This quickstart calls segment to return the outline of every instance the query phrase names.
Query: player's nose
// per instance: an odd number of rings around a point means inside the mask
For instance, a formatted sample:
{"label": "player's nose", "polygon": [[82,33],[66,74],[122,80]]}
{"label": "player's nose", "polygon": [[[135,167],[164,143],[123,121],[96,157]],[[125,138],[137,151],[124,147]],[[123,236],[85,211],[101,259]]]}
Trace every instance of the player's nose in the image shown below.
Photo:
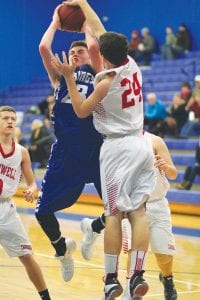
{"label": "player's nose", "polygon": [[14,122],[15,121],[11,118],[9,118],[8,121],[9,124],[13,124]]}

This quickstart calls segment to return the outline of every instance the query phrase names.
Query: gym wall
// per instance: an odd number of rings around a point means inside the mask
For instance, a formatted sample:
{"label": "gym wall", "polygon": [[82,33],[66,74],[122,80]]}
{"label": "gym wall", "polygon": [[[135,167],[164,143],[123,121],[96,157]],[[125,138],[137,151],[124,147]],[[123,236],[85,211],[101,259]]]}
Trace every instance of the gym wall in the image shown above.
{"label": "gym wall", "polygon": [[[0,50],[0,90],[5,89],[10,86],[23,84],[29,81],[34,77],[44,77],[46,73],[43,67],[38,50],[38,46],[42,35],[50,22],[55,6],[61,2],[56,0],[36,0],[32,1],[28,0],[13,0],[9,1],[1,1],[0,20]],[[200,8],[200,0],[177,0],[173,1],[165,0],[126,0],[122,1],[118,0],[88,0],[90,4],[94,7],[101,19],[102,19],[107,30],[112,31],[123,32],[129,39],[132,29],[140,29],[145,26],[149,27],[152,33],[156,38],[158,44],[163,44],[165,35],[165,27],[170,24],[176,32],[180,23],[185,23],[190,29],[193,39],[193,50],[200,50],[200,40],[199,36],[200,20],[199,16]],[[73,33],[58,32],[52,49],[56,52],[67,48],[73,39],[82,39],[84,35]],[[121,6],[122,2],[124,6]]]}

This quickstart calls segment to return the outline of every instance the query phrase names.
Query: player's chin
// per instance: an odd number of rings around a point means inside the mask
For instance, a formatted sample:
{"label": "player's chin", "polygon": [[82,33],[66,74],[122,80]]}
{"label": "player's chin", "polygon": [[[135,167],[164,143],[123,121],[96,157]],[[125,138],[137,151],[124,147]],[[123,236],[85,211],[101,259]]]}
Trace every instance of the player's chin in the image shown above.
{"label": "player's chin", "polygon": [[13,133],[14,135],[14,128],[13,127],[9,127],[5,130],[9,133]]}
{"label": "player's chin", "polygon": [[72,63],[76,66],[80,66],[81,64],[80,60],[76,59],[72,59]]}

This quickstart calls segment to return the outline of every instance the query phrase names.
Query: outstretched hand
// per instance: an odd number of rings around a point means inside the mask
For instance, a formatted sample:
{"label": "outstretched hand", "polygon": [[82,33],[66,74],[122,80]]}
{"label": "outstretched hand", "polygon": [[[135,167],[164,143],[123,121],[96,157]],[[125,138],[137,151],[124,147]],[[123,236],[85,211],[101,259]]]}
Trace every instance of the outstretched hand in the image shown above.
{"label": "outstretched hand", "polygon": [[53,56],[52,57],[51,62],[54,68],[58,70],[57,71],[65,77],[68,77],[73,76],[75,69],[76,66],[75,63],[72,62],[70,65],[67,60],[66,54],[63,50],[62,52],[62,57],[63,61],[61,61],[57,53]]}

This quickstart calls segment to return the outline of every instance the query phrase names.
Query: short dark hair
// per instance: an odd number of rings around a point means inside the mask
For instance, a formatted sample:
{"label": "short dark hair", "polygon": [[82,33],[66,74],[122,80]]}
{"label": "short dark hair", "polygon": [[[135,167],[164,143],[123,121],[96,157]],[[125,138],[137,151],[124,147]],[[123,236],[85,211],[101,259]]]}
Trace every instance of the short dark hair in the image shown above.
{"label": "short dark hair", "polygon": [[0,106],[0,113],[3,112],[7,111],[12,112],[16,114],[16,112],[14,108],[10,106]]}
{"label": "short dark hair", "polygon": [[87,49],[88,49],[86,41],[82,40],[80,40],[72,42],[70,47],[69,50],[75,47],[81,46],[86,48]]}
{"label": "short dark hair", "polygon": [[113,32],[107,32],[100,36],[99,41],[100,52],[104,57],[106,59],[111,63],[115,65],[118,65],[122,64],[125,60],[128,54],[128,41],[126,37],[122,34],[117,33]]}
{"label": "short dark hair", "polygon": [[186,87],[190,89],[191,89],[191,86],[189,82],[183,82],[181,85],[181,87]]}

